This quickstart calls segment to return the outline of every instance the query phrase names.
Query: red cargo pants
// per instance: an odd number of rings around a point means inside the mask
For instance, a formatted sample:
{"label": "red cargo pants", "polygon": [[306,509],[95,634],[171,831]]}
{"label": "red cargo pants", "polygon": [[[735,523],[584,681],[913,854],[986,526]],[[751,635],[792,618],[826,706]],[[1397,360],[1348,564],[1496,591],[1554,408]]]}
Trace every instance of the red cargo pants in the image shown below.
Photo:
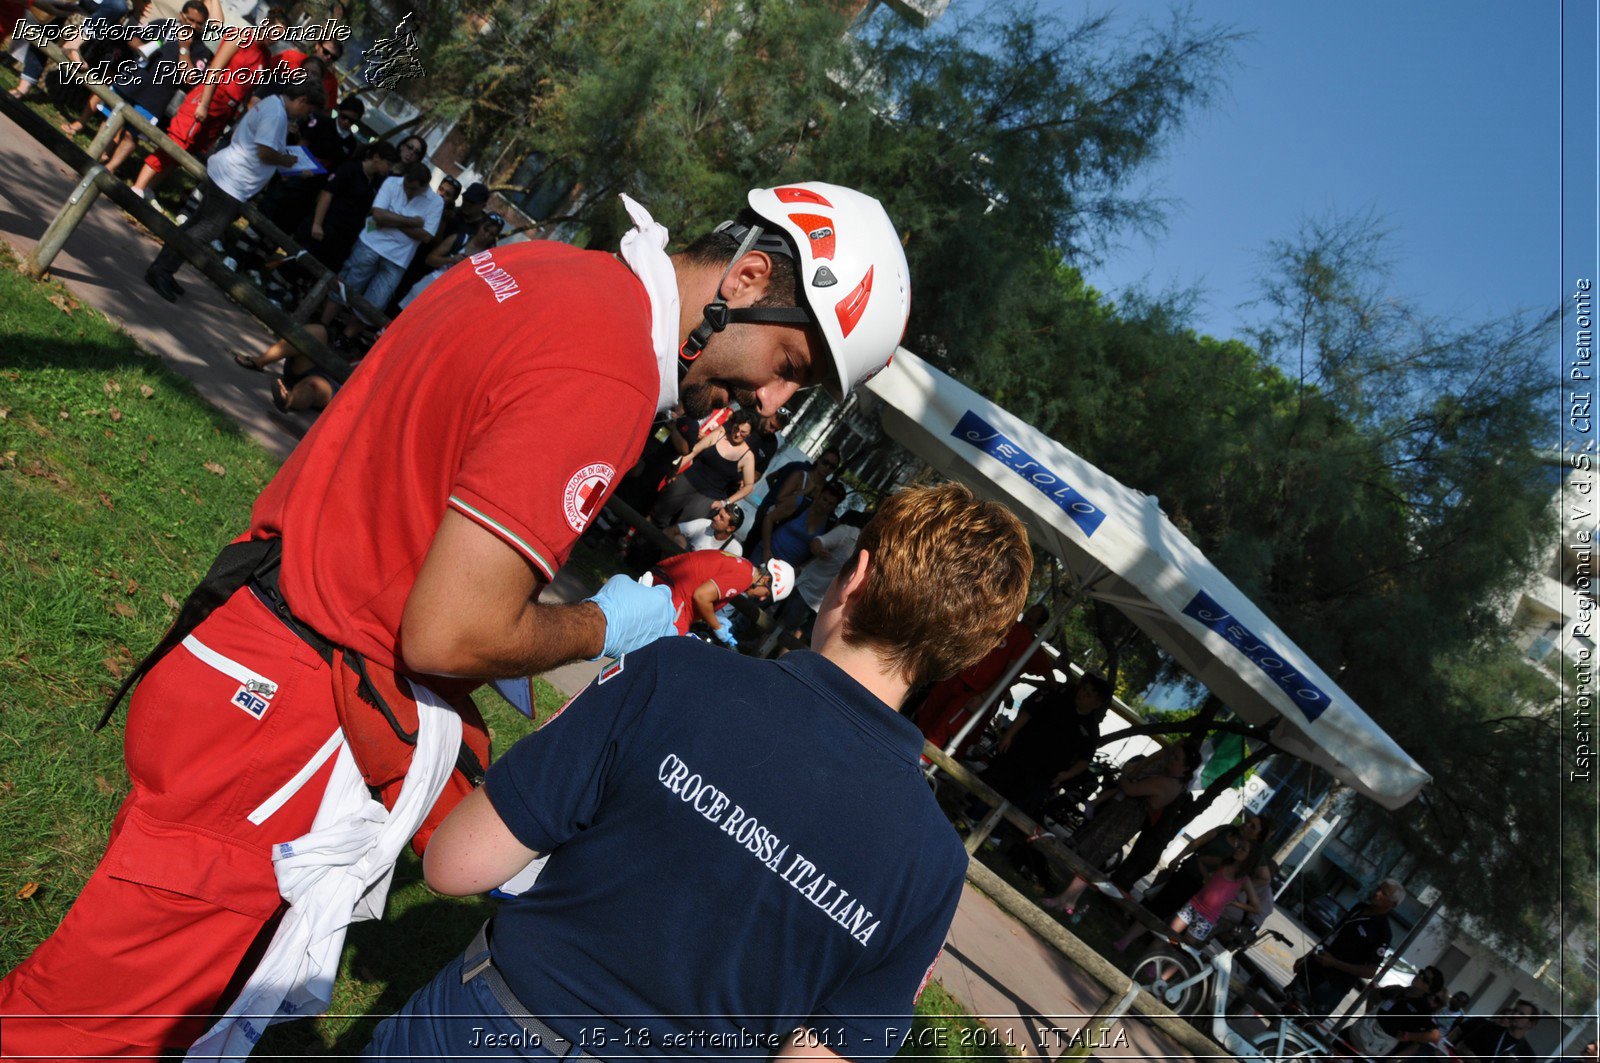
{"label": "red cargo pants", "polygon": [[0,983],[0,1051],[9,1056],[150,1055],[187,1048],[207,1027],[225,992],[242,984],[241,964],[282,907],[270,858],[271,846],[308,832],[332,769],[337,727],[328,666],[246,589],[240,590],[149,672],[131,697],[125,735],[125,759],[133,789],[115,817],[107,850],[80,896],[54,933]]}

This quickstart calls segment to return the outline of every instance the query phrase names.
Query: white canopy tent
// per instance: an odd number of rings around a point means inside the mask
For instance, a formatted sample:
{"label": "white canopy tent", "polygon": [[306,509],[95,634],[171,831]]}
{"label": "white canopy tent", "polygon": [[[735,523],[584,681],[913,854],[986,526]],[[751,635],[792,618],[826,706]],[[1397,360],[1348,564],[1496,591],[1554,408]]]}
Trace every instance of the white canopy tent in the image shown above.
{"label": "white canopy tent", "polygon": [[1431,778],[1165,517],[1154,498],[1131,489],[1024,422],[902,349],[888,368],[866,385],[885,404],[880,416],[886,432],[920,458],[983,496],[1004,502],[1026,522],[1035,544],[1059,557],[1080,593],[1118,607],[1180,664],[1247,722],[1271,726],[1272,741],[1280,748],[1317,765],[1383,806],[1396,809],[1416,796]]}

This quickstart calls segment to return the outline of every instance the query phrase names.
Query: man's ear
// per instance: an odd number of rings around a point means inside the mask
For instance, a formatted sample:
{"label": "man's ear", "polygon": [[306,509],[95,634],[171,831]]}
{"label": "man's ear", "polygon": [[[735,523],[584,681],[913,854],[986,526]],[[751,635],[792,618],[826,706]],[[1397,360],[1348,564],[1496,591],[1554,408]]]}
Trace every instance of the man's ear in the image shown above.
{"label": "man's ear", "polygon": [[765,252],[752,249],[735,262],[722,283],[721,291],[730,308],[743,308],[752,306],[767,294],[772,272],[772,261]]}
{"label": "man's ear", "polygon": [[841,572],[839,577],[840,585],[839,601],[842,606],[849,606],[866,582],[871,562],[869,552],[863,549],[857,551],[853,560],[847,563],[847,568]]}

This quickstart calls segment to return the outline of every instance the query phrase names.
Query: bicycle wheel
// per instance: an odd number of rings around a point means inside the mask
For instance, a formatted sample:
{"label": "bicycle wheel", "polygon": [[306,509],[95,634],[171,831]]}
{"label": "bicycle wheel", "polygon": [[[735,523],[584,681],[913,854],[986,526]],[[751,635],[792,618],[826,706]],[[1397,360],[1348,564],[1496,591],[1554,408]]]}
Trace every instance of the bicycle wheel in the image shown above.
{"label": "bicycle wheel", "polygon": [[1197,960],[1189,953],[1170,947],[1158,947],[1139,959],[1132,968],[1131,977],[1136,983],[1177,1014],[1187,1016],[1197,1013],[1205,1001],[1208,977],[1202,979]]}
{"label": "bicycle wheel", "polygon": [[1249,1039],[1251,1045],[1267,1060],[1277,1063],[1323,1059],[1329,1055],[1327,1048],[1305,1031],[1286,1021],[1280,1021],[1277,1026],[1256,1034]]}

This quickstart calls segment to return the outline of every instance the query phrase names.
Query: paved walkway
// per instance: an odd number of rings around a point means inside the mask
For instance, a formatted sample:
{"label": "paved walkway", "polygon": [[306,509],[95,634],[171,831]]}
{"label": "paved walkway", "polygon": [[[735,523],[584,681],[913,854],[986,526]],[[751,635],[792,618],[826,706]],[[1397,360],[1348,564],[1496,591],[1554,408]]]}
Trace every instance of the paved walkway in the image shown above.
{"label": "paved walkway", "polygon": [[[51,273],[84,302],[106,313],[193,385],[205,400],[230,416],[272,453],[284,458],[312,423],[308,416],[279,414],[270,404],[265,376],[234,367],[227,353],[236,349],[263,350],[272,339],[263,326],[219,293],[188,265],[178,274],[188,293],[176,307],[162,300],[140,278],[159,246],[144,230],[103,199],[97,202],[54,263]],[[993,1025],[1002,1037],[1030,1057],[1054,1058],[1069,1047],[1074,1033],[1105,998],[1105,991],[988,899],[969,886],[934,974],[961,1003]],[[77,179],[66,167],[0,115],[0,234],[19,255],[31,250],[72,189]],[[1183,1056],[1136,1021],[1126,1028],[1126,1040],[1098,1049],[1099,1056]],[[583,687],[601,666],[582,662],[556,670],[545,677],[569,694]],[[574,600],[588,592],[564,573],[545,593],[550,600]]]}

